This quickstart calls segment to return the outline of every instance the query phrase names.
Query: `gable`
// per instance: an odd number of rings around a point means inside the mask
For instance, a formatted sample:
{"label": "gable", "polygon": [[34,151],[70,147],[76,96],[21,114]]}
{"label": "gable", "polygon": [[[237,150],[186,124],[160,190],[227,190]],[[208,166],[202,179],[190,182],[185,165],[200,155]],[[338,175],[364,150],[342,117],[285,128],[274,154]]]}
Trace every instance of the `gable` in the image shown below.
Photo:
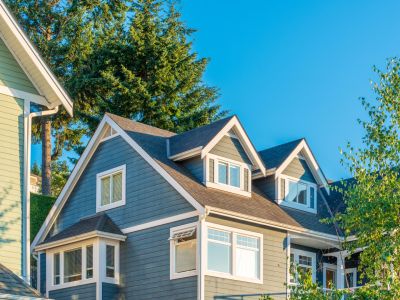
{"label": "gable", "polygon": [[302,159],[298,157],[294,157],[287,167],[284,169],[282,173],[286,175],[306,181],[316,183],[316,181],[305,159]]}
{"label": "gable", "polygon": [[20,66],[11,53],[7,47],[2,39],[0,37],[0,85],[11,88],[38,95],[40,94],[38,92],[31,81]]}
{"label": "gable", "polygon": [[221,139],[211,150],[210,153],[226,158],[236,161],[242,162],[247,164],[251,164],[251,162],[239,139],[228,135],[224,135]]}

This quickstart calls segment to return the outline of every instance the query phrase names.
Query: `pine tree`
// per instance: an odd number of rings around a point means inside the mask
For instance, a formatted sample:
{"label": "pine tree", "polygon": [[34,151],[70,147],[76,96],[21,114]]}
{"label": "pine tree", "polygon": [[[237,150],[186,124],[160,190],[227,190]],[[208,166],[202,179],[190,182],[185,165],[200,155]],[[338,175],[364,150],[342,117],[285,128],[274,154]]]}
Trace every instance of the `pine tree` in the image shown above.
{"label": "pine tree", "polygon": [[[85,1],[63,0],[6,0],[7,4],[14,13],[22,26],[56,75],[65,86],[73,98],[79,91],[72,88],[71,83],[77,74],[80,74],[83,64],[94,48],[99,47],[104,39],[111,38],[115,32],[114,28],[118,28],[123,21],[126,8],[125,0],[91,0]],[[81,145],[81,138],[86,132],[85,128],[79,121],[79,112],[84,113],[93,103],[74,101],[76,117],[72,121],[64,110],[52,117],[40,118],[40,123],[33,125],[34,141],[42,143],[42,190],[45,195],[51,195],[51,161],[59,158],[64,150],[68,150]],[[51,134],[54,138],[54,147],[51,151]]]}
{"label": "pine tree", "polygon": [[110,112],[143,122],[147,124],[177,132],[185,131],[212,122],[225,114],[216,102],[219,93],[216,88],[208,86],[202,81],[202,77],[208,63],[207,59],[198,57],[197,53],[193,51],[192,44],[189,40],[194,30],[187,28],[181,20],[181,14],[176,11],[174,3],[151,0],[139,0],[131,5],[132,20],[126,20],[128,30],[123,33],[118,41],[110,40],[102,47],[97,49],[88,61],[88,68],[83,78],[77,78],[83,87],[88,87],[80,90],[82,98],[88,99],[100,105],[93,107],[92,116],[84,120],[94,129],[102,115],[106,112]]}

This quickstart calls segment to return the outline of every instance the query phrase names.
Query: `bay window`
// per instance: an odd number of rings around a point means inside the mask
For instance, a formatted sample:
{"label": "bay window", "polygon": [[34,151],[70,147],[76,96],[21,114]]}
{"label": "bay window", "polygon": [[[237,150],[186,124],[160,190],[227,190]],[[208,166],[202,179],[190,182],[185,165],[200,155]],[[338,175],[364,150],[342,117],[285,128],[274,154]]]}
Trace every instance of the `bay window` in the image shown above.
{"label": "bay window", "polygon": [[208,275],[223,277],[253,282],[262,283],[262,234],[255,233],[218,225],[210,224],[207,229],[207,269]]}
{"label": "bay window", "polygon": [[81,280],[82,278],[82,250],[81,248],[73,250],[67,251],[64,252],[64,283]]}

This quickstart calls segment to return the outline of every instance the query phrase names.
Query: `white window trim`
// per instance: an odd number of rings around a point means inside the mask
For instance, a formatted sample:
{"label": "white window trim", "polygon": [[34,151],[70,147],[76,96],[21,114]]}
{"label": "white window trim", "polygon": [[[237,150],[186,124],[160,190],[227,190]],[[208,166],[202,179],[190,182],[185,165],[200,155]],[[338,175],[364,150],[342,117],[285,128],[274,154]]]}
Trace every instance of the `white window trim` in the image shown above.
{"label": "white window trim", "polygon": [[[317,213],[318,200],[317,198],[318,194],[317,189],[318,188],[317,184],[287,175],[281,174],[276,180],[277,184],[276,195],[276,199],[278,199],[278,204],[292,208],[313,213]],[[307,205],[299,204],[300,203],[286,201],[286,197],[289,187],[289,181],[300,183],[307,185]],[[314,208],[309,208],[310,202],[310,187],[314,187]],[[285,194],[283,198],[280,197],[281,193],[281,181],[283,178],[285,181]]]}
{"label": "white window trim", "polygon": [[[208,187],[219,189],[225,191],[234,193],[249,197],[251,196],[252,171],[251,173],[252,166],[245,163],[236,161],[223,157],[212,154],[207,154],[204,160],[204,164],[205,170],[204,178],[206,178],[205,185]],[[231,165],[240,166],[240,187],[232,186],[228,184],[219,183],[218,179],[219,175],[218,164],[219,162],[224,163],[228,163],[226,164]],[[209,182],[209,158],[214,160],[214,182]],[[249,191],[244,191],[244,169],[248,169],[249,174],[248,179],[248,183]]]}
{"label": "white window trim", "polygon": [[[170,280],[194,276],[198,275],[198,271],[199,259],[198,251],[196,249],[196,268],[195,270],[178,273],[175,272],[175,264],[176,266],[175,257],[175,241],[170,239]],[[199,222],[192,222],[194,223],[190,223],[170,228],[170,237],[179,232],[185,231],[196,228],[196,235],[197,249],[200,242],[199,235],[198,230],[199,232],[198,223]]]}
{"label": "white window trim", "polygon": [[326,271],[329,270],[334,271],[336,276],[335,275],[336,285],[337,287],[337,266],[333,264],[325,263],[323,263],[323,289],[326,290],[332,290],[329,288],[327,288],[326,275]]}
{"label": "white window trim", "polygon": [[[312,264],[311,268],[312,272],[312,278],[313,282],[316,282],[316,253],[314,252],[309,251],[301,250],[291,247],[290,252],[290,254],[294,254],[294,259],[295,267],[302,266],[302,265],[299,264],[299,255],[311,257],[312,259]],[[295,285],[298,283],[294,282],[289,282],[290,285]],[[289,263],[290,261],[290,255],[289,257]],[[303,266],[305,267],[310,267],[308,266]]]}
{"label": "white window trim", "polygon": [[[99,173],[96,176],[96,212],[99,212],[122,206],[126,204],[126,166],[125,164],[115,168]],[[101,179],[108,176],[112,175],[122,171],[122,199],[119,201],[108,204],[102,206],[101,203]],[[111,198],[111,194],[110,192],[110,196]]]}
{"label": "white window trim", "polygon": [[[98,271],[96,267],[96,262],[99,256],[98,247],[98,239],[92,239],[80,243],[76,243],[64,246],[51,249],[46,251],[46,291],[56,290],[66,288],[92,283],[96,282],[98,277]],[[80,248],[82,251],[82,279],[76,281],[64,283],[64,252]],[[93,245],[93,277],[88,279],[86,277],[86,247],[92,245]],[[58,253],[60,254],[60,284],[54,284],[54,254]]]}
{"label": "white window trim", "polygon": [[[120,244],[118,241],[110,240],[100,240],[99,250],[99,254],[100,260],[99,258],[100,270],[100,282],[104,282],[114,284],[119,284],[120,280]],[[115,247],[114,256],[115,261],[114,262],[114,278],[106,276],[106,245],[110,245]]]}
{"label": "white window trim", "polygon": [[[354,286],[348,288],[352,289],[350,288],[356,288],[358,286],[357,269],[358,268],[348,268],[346,269],[345,270],[344,275],[346,276],[348,274],[353,273]],[[346,285],[346,277],[344,280],[344,284]]]}
{"label": "white window trim", "polygon": [[[204,255],[205,271],[205,275],[229,279],[260,284],[263,284],[263,234],[259,233],[235,228],[221,225],[213,223],[206,222],[205,231],[206,236],[204,238],[205,247]],[[224,231],[231,233],[231,269],[231,274],[230,274],[208,270],[208,228]],[[239,233],[239,235],[244,235],[255,238],[258,238],[260,247],[259,252],[259,279],[243,277],[235,275],[236,269],[236,237]]]}

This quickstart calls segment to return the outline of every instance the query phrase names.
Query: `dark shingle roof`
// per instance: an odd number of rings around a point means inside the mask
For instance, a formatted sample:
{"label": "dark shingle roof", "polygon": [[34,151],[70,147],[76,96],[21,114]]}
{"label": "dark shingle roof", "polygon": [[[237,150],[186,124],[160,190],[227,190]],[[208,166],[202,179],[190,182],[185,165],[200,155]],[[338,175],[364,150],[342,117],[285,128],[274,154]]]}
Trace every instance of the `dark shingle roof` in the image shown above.
{"label": "dark shingle roof", "polygon": [[123,234],[116,224],[110,219],[106,213],[100,213],[95,215],[81,219],[81,220],[67,228],[55,235],[46,239],[42,244],[44,244],[57,241],[87,233],[95,231],[110,233],[115,234],[123,235]]}
{"label": "dark shingle roof", "polygon": [[36,290],[31,287],[22,279],[16,275],[10,270],[0,263],[0,298],[3,299],[1,294],[8,294],[27,297],[44,299]]}
{"label": "dark shingle roof", "polygon": [[252,194],[250,198],[219,190],[205,187],[182,165],[167,158],[166,139],[170,137],[171,133],[163,131],[158,131],[153,127],[141,124],[115,115],[109,114],[110,117],[132,138],[175,180],[195,199],[203,206],[208,206],[275,222],[321,232],[335,234],[335,230],[332,226],[328,226],[319,222],[321,216],[294,210],[284,209],[275,202],[262,193],[257,187],[253,185],[252,190]]}
{"label": "dark shingle roof", "polygon": [[283,144],[259,151],[259,154],[267,168],[267,169],[278,168],[292,152],[298,145],[303,139],[299,139]]}
{"label": "dark shingle roof", "polygon": [[196,128],[178,135],[175,135],[169,139],[170,149],[170,154],[171,156],[200,147],[204,147],[219,133],[223,128],[234,116],[232,116],[217,121],[211,124]]}

